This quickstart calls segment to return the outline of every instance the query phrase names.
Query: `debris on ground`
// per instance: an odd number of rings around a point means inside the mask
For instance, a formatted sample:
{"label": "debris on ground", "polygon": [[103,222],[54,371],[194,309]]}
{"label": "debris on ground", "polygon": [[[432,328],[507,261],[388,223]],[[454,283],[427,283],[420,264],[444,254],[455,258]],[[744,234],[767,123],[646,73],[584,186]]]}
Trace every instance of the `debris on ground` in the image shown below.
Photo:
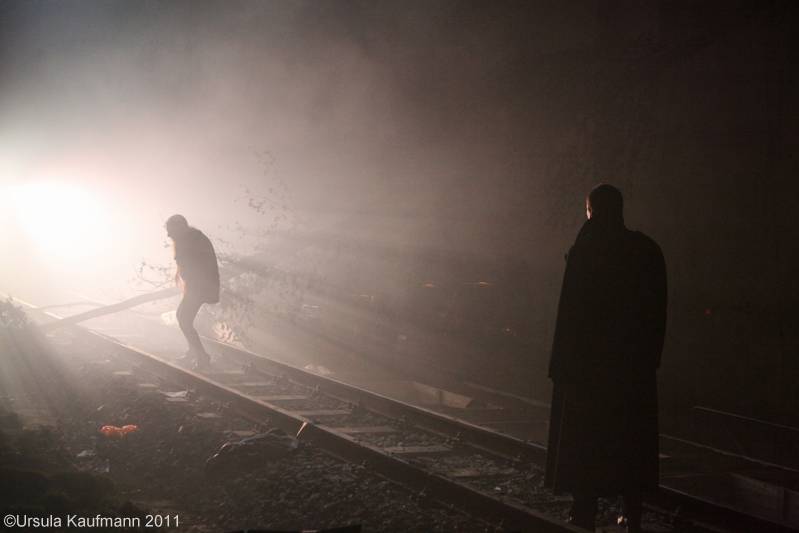
{"label": "debris on ground", "polygon": [[13,330],[23,330],[28,327],[29,324],[27,315],[25,313],[19,306],[15,305],[11,298],[8,298],[0,301],[0,329]]}
{"label": "debris on ground", "polygon": [[121,427],[110,425],[105,425],[100,428],[99,432],[105,436],[109,438],[116,438],[120,439],[131,433],[135,432],[139,429],[137,425],[130,424]]}
{"label": "debris on ground", "polygon": [[205,469],[209,476],[215,477],[224,474],[240,473],[260,467],[266,462],[280,460],[298,449],[299,443],[296,439],[287,435],[279,429],[273,428],[267,432],[244,438],[238,441],[225,443],[217,452],[206,461]]}
{"label": "debris on ground", "polygon": [[[460,512],[419,497],[365,469],[356,467],[276,429],[268,419],[257,422],[240,417],[229,405],[191,390],[179,403],[140,384],[157,383],[159,389],[171,386],[155,376],[140,375],[123,354],[110,352],[106,343],[76,336],[67,329],[54,332],[60,342],[29,343],[24,354],[11,354],[9,371],[36,373],[16,381],[42,384],[24,391],[3,391],[15,398],[13,410],[26,403],[23,421],[10,412],[1,413],[0,441],[0,510],[48,513],[66,509],[85,516],[130,516],[148,513],[180,517],[180,527],[165,526],[162,531],[197,533],[244,530],[329,530],[349,524],[361,524],[364,532],[440,532],[483,533],[485,525]],[[42,400],[41,407],[52,426],[25,430],[32,399]],[[97,429],[112,425],[120,430],[135,425],[141,428],[120,438],[108,438]],[[222,475],[209,475],[217,467]],[[36,360],[36,366],[20,364]],[[164,389],[179,392],[179,387]]]}

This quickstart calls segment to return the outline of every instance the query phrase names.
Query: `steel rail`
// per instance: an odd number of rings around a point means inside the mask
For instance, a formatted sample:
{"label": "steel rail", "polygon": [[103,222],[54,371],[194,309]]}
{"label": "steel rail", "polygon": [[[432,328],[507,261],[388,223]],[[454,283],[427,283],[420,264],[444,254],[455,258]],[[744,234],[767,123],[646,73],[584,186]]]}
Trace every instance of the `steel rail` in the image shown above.
{"label": "steel rail", "polygon": [[[351,462],[365,463],[388,478],[440,501],[473,512],[477,510],[481,516],[512,530],[525,531],[583,531],[512,502],[499,500],[456,481],[425,471],[372,445],[358,442],[348,435],[270,403],[258,400],[199,374],[181,368],[160,357],[79,325],[71,325],[74,329],[94,336],[135,354],[153,368],[208,394],[223,397],[248,418],[263,418],[267,410],[274,424],[292,434],[300,433],[303,439],[313,441],[321,448]],[[405,420],[420,429],[451,438],[462,444],[516,461],[529,461],[540,466],[546,458],[546,447],[504,434],[443,414],[397,400],[263,356],[239,347],[205,337],[207,342],[254,369],[272,375],[282,375],[299,384],[313,388],[327,395],[392,419]],[[666,512],[664,506],[685,507],[703,516],[711,509],[724,515],[715,518],[729,525],[741,525],[758,530],[782,533],[795,530],[785,525],[729,508],[661,484],[658,493],[648,501],[648,507],[659,512]],[[54,318],[61,317],[20,300],[15,300]],[[714,531],[710,524],[693,522],[706,531]]]}
{"label": "steel rail", "polygon": [[[69,328],[83,336],[110,344],[136,359],[144,369],[228,403],[236,411],[250,419],[269,419],[270,423],[303,441],[309,442],[323,450],[350,462],[361,465],[415,492],[421,497],[428,497],[495,526],[500,530],[533,533],[585,533],[581,529],[506,499],[501,499],[474,489],[464,484],[420,468],[375,446],[356,441],[348,435],[266,401],[259,400],[200,374],[180,367],[161,357],[125,343],[111,337],[73,323]],[[393,400],[362,390],[367,393],[363,397],[363,402],[387,409]],[[332,380],[329,386],[331,396],[336,392],[356,393],[360,389]],[[443,416],[439,421],[448,426],[458,423],[455,419]],[[288,375],[300,370],[286,365],[285,370]],[[54,313],[38,310],[54,318],[61,318]],[[419,417],[437,414],[423,410]],[[15,300],[36,310],[35,306],[21,300]]]}
{"label": "steel rail", "polygon": [[[462,444],[513,460],[528,461],[543,467],[546,457],[546,450],[544,446],[529,442],[443,414],[397,400],[280,362],[255,353],[205,336],[206,341],[246,364],[270,374],[279,373],[298,383],[311,387],[345,402],[354,403],[366,409],[390,418],[401,418],[429,432],[455,438]],[[742,512],[737,509],[695,496],[664,484],[659,484],[658,492],[648,497],[647,506],[650,510],[668,515],[668,507],[689,508],[698,516],[692,522],[695,529],[711,532],[723,531],[715,528],[710,522],[715,518],[730,527],[744,526],[747,531],[767,531],[771,533],[788,533],[795,530],[783,524]],[[716,453],[721,451],[708,447],[703,447]],[[667,435],[661,435],[662,438],[677,440]],[[696,446],[702,445],[682,440]],[[736,456],[743,459],[751,459],[743,456]]]}
{"label": "steel rail", "polygon": [[366,410],[394,419],[403,419],[421,429],[443,436],[485,452],[518,462],[522,461],[540,464],[544,462],[546,455],[546,447],[519,439],[445,414],[439,413],[376,393],[335,379],[310,372],[210,338],[204,337],[205,341],[212,343],[217,348],[240,361],[266,373],[283,375],[296,382],[343,401],[357,405]]}
{"label": "steel rail", "polygon": [[[529,461],[542,467],[546,458],[546,447],[497,432],[444,414],[438,413],[341,382],[326,376],[322,376],[204,336],[206,341],[242,362],[266,373],[283,375],[300,384],[315,388],[321,392],[345,402],[354,403],[366,409],[390,418],[401,418],[429,432],[456,438],[459,442],[488,453],[519,461]],[[760,531],[772,533],[788,533],[796,530],[785,525],[698,497],[660,483],[657,491],[646,500],[647,507],[654,512],[669,515],[668,508],[689,509],[698,516],[690,521],[697,531],[715,532],[722,531],[710,523],[714,518],[729,527],[745,527],[747,531]],[[674,439],[665,434],[663,438]]]}

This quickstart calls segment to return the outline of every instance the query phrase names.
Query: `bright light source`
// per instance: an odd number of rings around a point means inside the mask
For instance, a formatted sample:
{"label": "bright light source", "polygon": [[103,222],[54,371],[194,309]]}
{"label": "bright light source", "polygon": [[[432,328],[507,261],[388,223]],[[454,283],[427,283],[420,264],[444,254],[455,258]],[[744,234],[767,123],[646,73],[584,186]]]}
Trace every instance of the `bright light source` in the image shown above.
{"label": "bright light source", "polygon": [[85,259],[107,253],[111,234],[109,212],[98,199],[85,189],[61,182],[41,182],[16,186],[12,190],[11,198],[16,210],[19,225],[29,236],[35,245],[44,253],[54,259],[68,260]]}

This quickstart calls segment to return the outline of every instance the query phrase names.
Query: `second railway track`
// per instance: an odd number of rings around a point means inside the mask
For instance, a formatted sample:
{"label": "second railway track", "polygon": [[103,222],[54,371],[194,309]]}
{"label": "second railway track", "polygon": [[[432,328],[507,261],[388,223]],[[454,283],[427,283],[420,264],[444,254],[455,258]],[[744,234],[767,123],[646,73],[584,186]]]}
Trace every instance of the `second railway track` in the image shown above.
{"label": "second railway track", "polygon": [[[70,326],[81,336],[97,340],[125,353],[143,370],[226,403],[243,416],[255,420],[268,418],[272,425],[342,459],[364,466],[424,497],[464,511],[496,531],[558,533],[583,531],[555,517],[527,506],[520,496],[530,483],[531,467],[544,457],[544,449],[456,419],[401,402],[328,378],[286,365],[228,345],[214,341],[215,364],[209,372],[195,372],[184,368],[165,358],[80,326]],[[52,318],[61,318],[54,313],[39,311]]]}
{"label": "second railway track", "polygon": [[[210,339],[216,356],[214,367],[208,372],[192,372],[165,358],[80,326],[71,326],[81,334],[108,343],[123,351],[149,371],[228,403],[245,416],[255,419],[268,417],[273,425],[347,461],[363,465],[421,495],[463,510],[499,531],[561,532],[580,531],[561,520],[569,501],[564,498],[543,497],[530,487],[540,481],[541,468],[546,452],[544,447],[450,416],[413,405]],[[738,521],[739,528],[729,526],[729,515],[724,528],[689,519],[667,531],[788,531],[755,519]],[[693,507],[701,517],[706,505],[687,496],[666,491],[649,505],[663,515],[678,507]],[[54,318],[59,317],[51,312],[38,311]]]}

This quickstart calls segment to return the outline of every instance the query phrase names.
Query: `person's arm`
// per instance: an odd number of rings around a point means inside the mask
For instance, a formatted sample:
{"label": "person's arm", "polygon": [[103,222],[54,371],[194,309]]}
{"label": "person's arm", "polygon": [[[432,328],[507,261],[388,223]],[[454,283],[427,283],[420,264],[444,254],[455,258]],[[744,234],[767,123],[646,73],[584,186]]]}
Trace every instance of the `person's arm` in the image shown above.
{"label": "person's arm", "polygon": [[578,359],[581,347],[577,345],[581,342],[579,327],[583,305],[582,298],[582,268],[579,251],[572,247],[566,259],[566,265],[558,307],[554,336],[549,369],[549,376],[555,383],[574,383],[579,363]]}
{"label": "person's arm", "polygon": [[185,253],[184,246],[179,246],[177,242],[173,241],[174,258],[176,263],[176,271],[174,277],[175,285],[182,290],[185,290],[185,279],[184,281],[181,265],[184,260]]}
{"label": "person's arm", "polygon": [[642,304],[640,311],[640,326],[637,334],[641,344],[637,347],[640,354],[645,357],[641,362],[651,369],[659,369],[661,356],[664,344],[667,314],[667,301],[668,297],[665,261],[660,247],[655,243],[651,241],[643,271],[643,282],[641,294]]}
{"label": "person's arm", "polygon": [[185,287],[181,273],[180,265],[177,265],[176,272],[174,277],[175,285],[179,288],[184,289]]}
{"label": "person's arm", "polygon": [[665,261],[660,247],[656,247],[654,262],[653,291],[655,295],[655,303],[653,313],[653,322],[654,330],[653,347],[655,368],[659,368],[664,345],[667,317],[668,292],[667,285],[667,275]]}
{"label": "person's arm", "polygon": [[216,268],[216,258],[210,241],[200,232],[195,230],[182,238],[177,247],[175,257],[178,269],[177,274],[180,278],[184,290],[199,286],[204,286],[207,282],[209,276],[208,272],[210,262],[213,261]]}

